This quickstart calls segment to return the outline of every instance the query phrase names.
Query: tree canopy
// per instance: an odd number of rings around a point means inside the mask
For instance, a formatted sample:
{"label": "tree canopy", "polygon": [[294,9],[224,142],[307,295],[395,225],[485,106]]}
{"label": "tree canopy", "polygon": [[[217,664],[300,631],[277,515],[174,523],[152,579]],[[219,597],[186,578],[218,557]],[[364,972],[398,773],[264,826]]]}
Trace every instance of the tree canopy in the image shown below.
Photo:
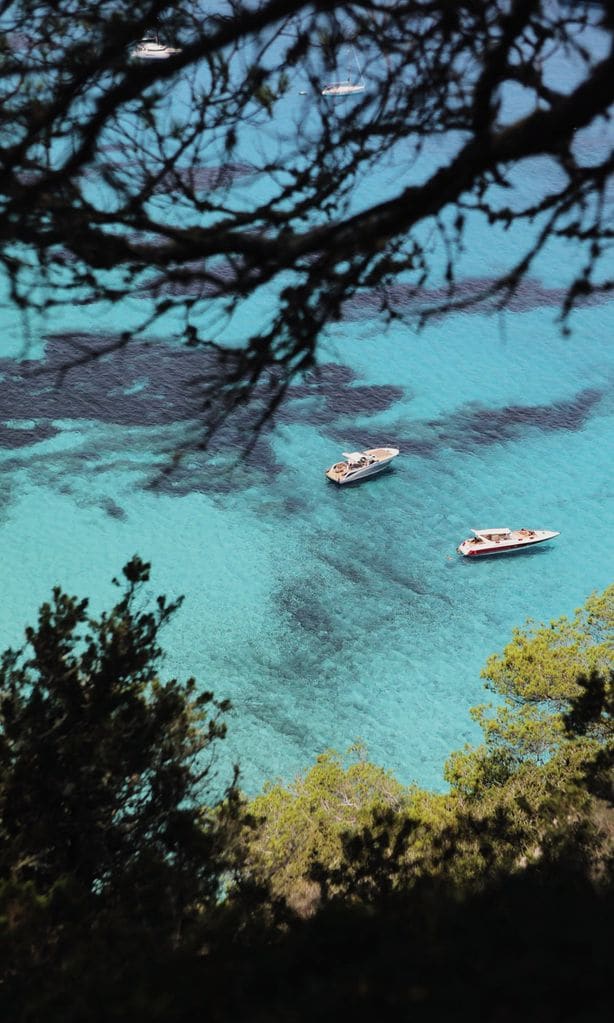
{"label": "tree canopy", "polygon": [[[66,969],[78,971],[102,955],[107,969],[127,978],[133,992],[161,959],[203,937],[200,928],[206,911],[217,904],[225,874],[232,874],[232,843],[229,838],[236,800],[235,777],[210,794],[212,746],[226,733],[220,717],[229,707],[206,691],[197,692],[195,680],[161,682],[159,632],[181,604],[159,597],[153,610],[142,608],[141,592],[149,577],[149,566],[136,557],[124,567],[121,597],[113,608],[96,618],[89,613],[88,602],[55,589],[51,600],[41,607],[36,628],[27,627],[24,649],[4,651],[0,667],[0,1004],[23,1004],[24,998],[44,1016],[48,976]],[[89,975],[104,984],[104,968]]]}
{"label": "tree canopy", "polygon": [[481,890],[486,879],[561,856],[597,876],[609,871],[613,847],[612,791],[614,646],[612,634],[613,586],[591,595],[573,617],[517,628],[505,650],[489,658],[482,673],[498,702],[472,709],[483,731],[483,744],[452,753],[444,771],[451,790],[441,794],[400,787],[383,771],[363,760],[344,768],[340,759],[328,754],[289,787],[274,785],[250,804],[251,811],[265,822],[251,837],[248,858],[258,876],[265,872],[274,890],[308,916],[322,896],[370,899],[384,892],[413,889],[425,879],[450,882],[461,892]]}
{"label": "tree canopy", "polygon": [[281,783],[267,785],[263,793],[250,802],[250,812],[260,824],[247,838],[251,868],[257,877],[272,884],[273,890],[297,912],[309,915],[318,903],[319,887],[310,880],[310,872],[319,862],[338,867],[343,858],[343,836],[367,826],[378,811],[399,811],[408,804],[410,795],[390,773],[367,761],[363,747],[355,746],[344,759],[332,751],[319,756],[315,765],[287,788]]}
{"label": "tree canopy", "polygon": [[[573,632],[581,673],[568,700],[562,694],[570,682],[566,658],[561,661],[563,685],[553,675],[539,693],[562,728],[545,759],[527,750],[525,740],[490,741],[456,761],[448,794],[406,789],[356,747],[349,762],[329,752],[290,786],[275,783],[248,805],[241,801],[235,776],[215,792],[212,759],[228,705],[189,681],[161,681],[160,630],[181,604],[160,597],[149,607],[142,598],[150,567],[135,557],[125,566],[115,606],[95,616],[85,601],[56,588],[27,632],[22,650],[6,650],[0,661],[0,1011],[8,1020],[24,1021],[154,1020],[190,1023],[204,1013],[215,1023],[292,1019],[373,1018],[381,1008],[433,1022],[481,1005],[481,1017],[602,1020],[609,1004],[612,853],[612,723],[614,676],[611,665],[612,589],[593,595],[572,619],[530,629],[525,642],[540,651],[544,631],[565,642]],[[537,681],[524,692],[523,672],[509,665],[503,690],[519,712],[532,702]],[[491,660],[486,673],[493,681],[509,650]]]}
{"label": "tree canopy", "polygon": [[[270,415],[294,374],[314,364],[320,332],[361,296],[387,316],[407,315],[421,322],[445,308],[506,304],[525,284],[537,256],[553,237],[572,242],[569,279],[557,299],[565,316],[575,303],[610,290],[606,262],[612,238],[607,192],[613,159],[603,129],[614,95],[611,4],[606,0],[465,0],[452,4],[438,0],[361,0],[355,3],[220,0],[214,5],[188,1],[12,0],[0,9],[0,258],[9,283],[10,301],[22,310],[133,299],[124,332],[105,346],[113,350],[135,334],[158,331],[209,349],[212,363],[202,383],[201,408],[209,428],[249,397],[260,396],[258,418]],[[524,225],[515,262],[497,277],[456,280],[471,218],[499,228]],[[352,49],[351,76],[360,68],[368,87],[340,105],[321,91],[326,78],[346,78]],[[131,46],[154,28],[178,51],[166,60],[132,60]],[[394,183],[385,199],[365,195],[358,187],[376,166],[394,168]],[[537,156],[550,162],[547,185],[519,189],[517,170]],[[233,333],[233,312],[256,299],[249,335]]]}

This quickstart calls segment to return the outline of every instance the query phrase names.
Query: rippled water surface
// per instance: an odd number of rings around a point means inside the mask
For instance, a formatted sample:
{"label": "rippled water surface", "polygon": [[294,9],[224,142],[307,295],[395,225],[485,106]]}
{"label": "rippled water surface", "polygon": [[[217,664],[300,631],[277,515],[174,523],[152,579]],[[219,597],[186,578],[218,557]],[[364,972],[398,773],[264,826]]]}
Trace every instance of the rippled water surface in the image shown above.
{"label": "rippled water surface", "polygon": [[[56,372],[38,374],[18,359],[18,326],[7,310],[0,364],[0,455],[3,466],[0,529],[3,557],[2,644],[15,643],[54,583],[91,597],[97,609],[112,596],[111,577],[135,550],[154,564],[150,593],[185,593],[187,601],[165,636],[168,674],[193,675],[234,704],[226,756],[240,759],[245,787],[252,791],[268,777],[290,777],[329,745],[342,748],[360,736],[373,759],[394,770],[401,779],[441,787],[444,757],[476,735],[467,710],[483,696],[479,672],[488,654],[503,647],[516,623],[568,613],[612,579],[614,404],[614,306],[604,302],[577,311],[571,337],[562,337],[555,317],[570,254],[562,248],[540,261],[504,319],[483,311],[452,316],[418,333],[399,323],[385,330],[368,298],[349,304],[345,321],[330,331],[320,352],[321,372],[293,389],[273,431],[264,435],[246,465],[229,476],[223,471],[223,450],[194,458],[155,492],[148,488],[153,450],[173,445],[198,406],[191,380],[207,367],[200,352],[179,350],[163,338],[148,346],[136,343],[114,359],[73,370],[58,387]],[[524,554],[470,563],[457,557],[455,547],[473,525],[560,529],[559,540]],[[118,308],[103,322],[93,310],[51,325],[28,353],[39,369],[55,370],[65,356],[67,339],[95,345],[122,329],[125,311]],[[377,444],[396,444],[402,451],[389,473],[352,488],[327,484],[322,471],[344,451]],[[465,286],[469,291],[507,260],[522,239],[496,242],[478,222],[471,227]]]}

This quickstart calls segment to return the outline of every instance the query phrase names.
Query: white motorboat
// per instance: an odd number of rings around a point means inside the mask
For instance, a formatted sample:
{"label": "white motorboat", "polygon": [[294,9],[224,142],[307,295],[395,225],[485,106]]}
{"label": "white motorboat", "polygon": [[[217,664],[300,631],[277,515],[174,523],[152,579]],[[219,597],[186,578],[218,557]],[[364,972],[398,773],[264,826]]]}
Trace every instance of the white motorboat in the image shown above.
{"label": "white motorboat", "polygon": [[474,557],[499,554],[519,551],[554,538],[561,534],[558,531],[520,529],[515,531],[508,528],[493,528],[489,529],[474,529],[470,531],[475,535],[463,541],[456,550],[465,557]]}
{"label": "white motorboat", "polygon": [[326,477],[333,482],[343,484],[354,482],[376,474],[384,470],[399,453],[399,449],[387,447],[383,447],[356,452],[343,452],[344,461],[338,462],[325,471]]}
{"label": "white motorboat", "polygon": [[130,51],[130,56],[135,59],[153,59],[155,60],[166,59],[181,52],[180,49],[172,47],[161,42],[157,34],[154,34],[143,37]]}

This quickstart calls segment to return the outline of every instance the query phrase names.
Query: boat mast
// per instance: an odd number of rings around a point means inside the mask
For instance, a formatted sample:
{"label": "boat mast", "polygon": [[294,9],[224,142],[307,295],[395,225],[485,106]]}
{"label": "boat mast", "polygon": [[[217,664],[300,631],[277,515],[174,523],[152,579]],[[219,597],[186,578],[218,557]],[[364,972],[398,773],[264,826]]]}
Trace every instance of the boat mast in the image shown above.
{"label": "boat mast", "polygon": [[357,71],[359,78],[359,84],[364,87],[365,83],[364,76],[359,64],[357,55],[356,50],[354,44],[352,44],[352,49]]}

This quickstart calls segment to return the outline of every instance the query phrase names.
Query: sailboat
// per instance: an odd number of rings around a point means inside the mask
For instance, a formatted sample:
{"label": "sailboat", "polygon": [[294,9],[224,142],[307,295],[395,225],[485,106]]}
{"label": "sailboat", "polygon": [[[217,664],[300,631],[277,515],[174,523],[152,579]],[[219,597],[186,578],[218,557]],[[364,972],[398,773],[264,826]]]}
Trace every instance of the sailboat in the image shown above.
{"label": "sailboat", "polygon": [[322,88],[321,94],[325,96],[342,96],[360,93],[364,92],[366,87],[364,79],[358,63],[358,59],[353,45],[352,50],[359,77],[358,81],[352,81],[351,74],[348,74],[347,80],[342,80],[329,83]]}

